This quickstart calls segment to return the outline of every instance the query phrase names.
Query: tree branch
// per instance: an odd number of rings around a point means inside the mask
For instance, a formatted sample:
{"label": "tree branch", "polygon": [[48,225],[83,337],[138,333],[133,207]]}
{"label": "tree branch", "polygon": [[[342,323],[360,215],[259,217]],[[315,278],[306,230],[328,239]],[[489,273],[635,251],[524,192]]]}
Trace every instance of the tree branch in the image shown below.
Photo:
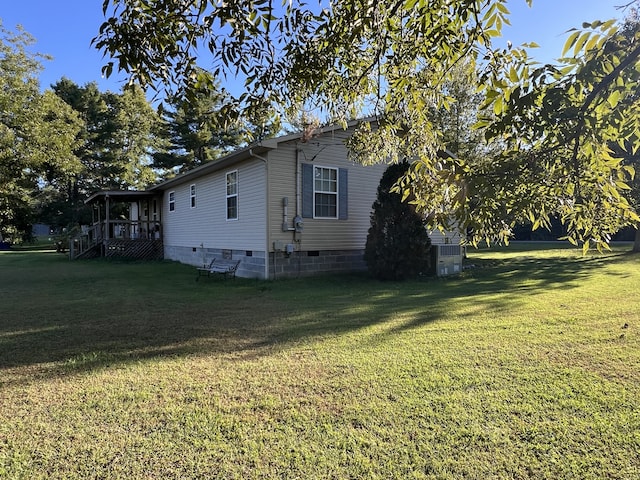
{"label": "tree branch", "polygon": [[571,161],[573,165],[576,182],[576,197],[580,199],[579,166],[578,155],[581,144],[581,139],[586,123],[584,117],[587,111],[598,97],[622,72],[626,68],[634,63],[640,56],[640,43],[635,49],[630,52],[618,66],[617,66],[599,82],[585,100],[579,111],[578,120],[579,124],[573,138],[573,151]]}

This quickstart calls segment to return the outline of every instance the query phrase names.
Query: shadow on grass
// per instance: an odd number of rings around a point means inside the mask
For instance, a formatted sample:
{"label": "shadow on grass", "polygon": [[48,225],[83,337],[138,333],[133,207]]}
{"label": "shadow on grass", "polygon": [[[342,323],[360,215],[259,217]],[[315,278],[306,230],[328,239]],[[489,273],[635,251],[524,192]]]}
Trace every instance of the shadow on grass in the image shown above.
{"label": "shadow on grass", "polygon": [[400,283],[382,283],[360,276],[340,276],[271,282],[237,279],[233,281],[211,280],[196,282],[194,268],[170,262],[119,262],[97,261],[71,262],[56,254],[40,253],[3,253],[0,259],[0,385],[28,381],[34,377],[66,375],[159,357],[198,355],[220,355],[244,358],[268,354],[303,341],[353,332],[372,326],[390,324],[389,335],[441,320],[456,302],[472,302],[477,309],[501,311],[516,305],[524,295],[534,295],[542,289],[574,288],[605,264],[628,261],[628,255],[618,254],[588,258],[524,255],[505,259],[470,259],[476,267],[455,278],[431,279]]}

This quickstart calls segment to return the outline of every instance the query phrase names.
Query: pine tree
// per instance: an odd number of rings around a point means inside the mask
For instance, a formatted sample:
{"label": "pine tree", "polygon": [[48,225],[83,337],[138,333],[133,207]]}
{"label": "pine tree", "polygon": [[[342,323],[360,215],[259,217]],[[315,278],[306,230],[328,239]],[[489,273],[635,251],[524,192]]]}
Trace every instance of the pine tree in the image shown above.
{"label": "pine tree", "polygon": [[373,211],[371,215],[371,226],[368,233],[365,251],[365,258],[369,271],[373,277],[383,280],[402,280],[415,277],[430,272],[430,254],[431,242],[422,218],[418,215],[412,205],[402,199],[401,194],[391,191],[398,179],[408,170],[409,166],[407,162],[390,165],[382,176],[377,192],[377,198],[373,205]]}

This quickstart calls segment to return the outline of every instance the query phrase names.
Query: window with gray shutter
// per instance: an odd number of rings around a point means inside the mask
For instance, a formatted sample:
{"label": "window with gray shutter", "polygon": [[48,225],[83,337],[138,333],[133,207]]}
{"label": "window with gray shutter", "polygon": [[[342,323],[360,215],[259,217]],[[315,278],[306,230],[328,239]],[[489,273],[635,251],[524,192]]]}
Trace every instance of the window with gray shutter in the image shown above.
{"label": "window with gray shutter", "polygon": [[348,170],[342,168],[326,167],[309,164],[302,164],[302,216],[305,218],[348,219]]}

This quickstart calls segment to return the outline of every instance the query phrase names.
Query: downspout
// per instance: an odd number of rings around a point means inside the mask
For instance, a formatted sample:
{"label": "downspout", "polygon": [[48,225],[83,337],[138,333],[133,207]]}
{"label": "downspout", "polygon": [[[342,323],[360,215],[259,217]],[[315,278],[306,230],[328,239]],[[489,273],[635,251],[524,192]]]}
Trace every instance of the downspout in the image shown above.
{"label": "downspout", "polygon": [[302,248],[301,241],[301,236],[297,235],[295,228],[295,220],[300,218],[302,213],[301,208],[301,167],[300,154],[302,153],[302,149],[299,143],[296,147],[296,175],[295,186],[296,206],[296,210],[294,220],[294,231],[293,236],[294,240],[298,245],[298,252],[297,256],[298,262],[298,276],[300,276],[301,270],[301,259],[300,252]]}
{"label": "downspout", "polygon": [[300,193],[301,177],[301,164],[300,159],[301,147],[298,145],[296,148],[296,179],[295,186],[296,206],[296,210],[295,215],[298,216],[301,214],[301,197]]}
{"label": "downspout", "polygon": [[255,153],[251,147],[249,150],[249,155],[252,157],[262,161],[265,167],[265,208],[266,218],[265,255],[264,277],[268,280],[269,278],[269,242],[270,226],[269,203],[269,178],[268,171],[267,158],[264,157]]}

